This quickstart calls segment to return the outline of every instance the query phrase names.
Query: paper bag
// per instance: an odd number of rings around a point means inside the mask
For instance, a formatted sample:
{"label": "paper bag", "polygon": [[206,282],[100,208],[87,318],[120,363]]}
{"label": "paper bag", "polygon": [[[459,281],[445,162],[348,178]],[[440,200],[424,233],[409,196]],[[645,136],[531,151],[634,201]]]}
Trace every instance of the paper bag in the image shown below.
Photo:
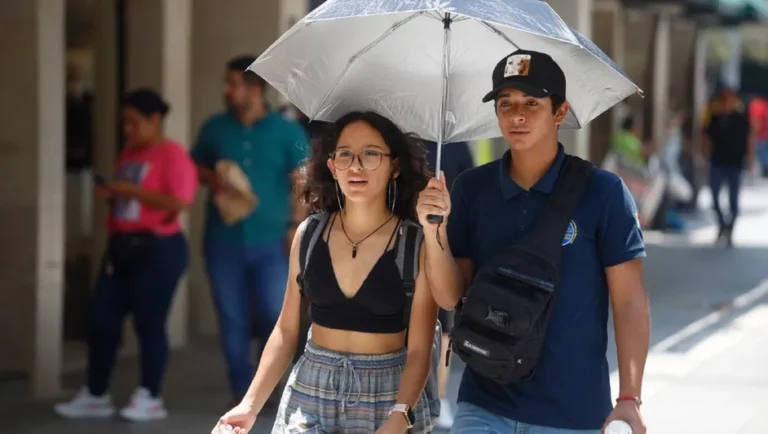
{"label": "paper bag", "polygon": [[213,200],[225,224],[229,226],[233,225],[244,219],[254,211],[258,204],[258,198],[253,192],[249,181],[247,177],[242,171],[237,164],[229,160],[221,160],[216,165],[215,172],[225,186],[214,194]]}

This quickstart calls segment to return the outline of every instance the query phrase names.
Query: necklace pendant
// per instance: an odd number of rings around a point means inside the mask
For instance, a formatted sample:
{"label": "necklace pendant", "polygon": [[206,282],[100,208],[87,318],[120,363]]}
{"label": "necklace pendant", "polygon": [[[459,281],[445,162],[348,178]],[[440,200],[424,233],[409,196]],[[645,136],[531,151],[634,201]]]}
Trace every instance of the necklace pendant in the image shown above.
{"label": "necklace pendant", "polygon": [[357,252],[357,246],[355,246],[357,245],[353,246],[352,251],[352,257],[353,259],[356,258]]}

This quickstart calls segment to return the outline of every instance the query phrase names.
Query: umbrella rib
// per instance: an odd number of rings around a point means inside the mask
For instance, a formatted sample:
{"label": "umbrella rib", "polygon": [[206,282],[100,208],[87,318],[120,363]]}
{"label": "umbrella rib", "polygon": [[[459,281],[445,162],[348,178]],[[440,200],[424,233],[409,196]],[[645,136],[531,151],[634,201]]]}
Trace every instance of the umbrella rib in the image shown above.
{"label": "umbrella rib", "polygon": [[508,37],[492,25],[488,23],[485,21],[479,21],[482,25],[490,31],[503,39],[508,43],[514,47],[516,49],[521,49],[516,44],[511,41]]}
{"label": "umbrella rib", "polygon": [[442,22],[443,18],[443,17],[439,11],[437,10],[431,10],[429,14],[427,16],[436,20]]}
{"label": "umbrella rib", "polygon": [[371,49],[393,33],[405,24],[425,13],[425,11],[419,11],[394,24],[376,39],[351,56],[344,70],[339,74],[330,88],[309,118],[314,119],[325,103],[354,63],[361,57]]}

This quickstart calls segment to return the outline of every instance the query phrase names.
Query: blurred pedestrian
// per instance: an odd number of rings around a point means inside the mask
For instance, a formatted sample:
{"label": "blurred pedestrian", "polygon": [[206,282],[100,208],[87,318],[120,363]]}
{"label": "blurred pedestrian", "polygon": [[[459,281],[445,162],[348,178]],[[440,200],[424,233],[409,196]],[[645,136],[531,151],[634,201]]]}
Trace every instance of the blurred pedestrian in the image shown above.
{"label": "blurred pedestrian", "polygon": [[[307,215],[295,194],[295,174],[305,158],[308,142],[307,135],[301,126],[268,107],[265,94],[266,83],[262,78],[247,70],[256,57],[242,56],[233,59],[225,66],[224,97],[227,109],[209,118],[201,128],[192,155],[198,165],[201,182],[209,187],[209,203],[206,214],[204,241],[204,255],[214,302],[218,315],[221,342],[226,360],[233,402],[242,400],[254,373],[249,345],[253,331],[252,322],[257,321],[257,335],[263,348],[276,322],[282,306],[288,269],[287,252],[299,222]],[[246,176],[258,201],[256,209],[249,215],[229,226],[224,222],[214,200],[216,194],[227,189],[227,185],[214,169],[222,159],[236,164]]]}
{"label": "blurred pedestrian", "polygon": [[[736,92],[732,89],[724,87],[717,94],[710,117],[705,127],[704,142],[704,154],[710,164],[710,188],[712,193],[713,205],[717,218],[719,227],[716,243],[725,242],[726,246],[732,246],[733,242],[732,238],[734,226],[739,214],[739,199],[742,177],[745,167],[750,168],[755,162],[755,132],[751,126],[749,116],[743,103]],[[720,207],[720,194],[723,184],[727,184],[730,213],[727,218]]]}
{"label": "blurred pedestrian", "polygon": [[293,105],[292,104],[283,108],[282,113],[288,119],[298,122],[304,129],[307,135],[310,139],[314,139],[320,135],[328,125],[328,122],[316,120],[310,120],[306,114]]}
{"label": "blurred pedestrian", "polygon": [[129,420],[140,421],[163,419],[168,415],[160,397],[162,383],[167,364],[168,348],[166,325],[176,288],[189,260],[187,240],[181,228],[180,215],[192,204],[198,184],[195,166],[184,147],[175,141],[163,136],[162,122],[169,110],[168,104],[152,89],[140,89],[127,94],[122,100],[122,119],[126,145],[117,159],[113,181],[97,178],[96,194],[109,203],[108,230],[108,246],[96,283],[88,323],[88,361],[87,384],[71,401],[55,405],[55,410],[59,415],[71,418],[112,416],[115,411],[107,391],[117,354],[126,315],[131,314],[139,343],[141,376],[140,387],[134,392],[129,405],[121,410],[120,415]]}
{"label": "blurred pedestrian", "polygon": [[750,104],[750,117],[752,126],[754,127],[756,144],[755,145],[757,158],[756,162],[763,177],[768,177],[768,98],[758,97],[752,100]]}

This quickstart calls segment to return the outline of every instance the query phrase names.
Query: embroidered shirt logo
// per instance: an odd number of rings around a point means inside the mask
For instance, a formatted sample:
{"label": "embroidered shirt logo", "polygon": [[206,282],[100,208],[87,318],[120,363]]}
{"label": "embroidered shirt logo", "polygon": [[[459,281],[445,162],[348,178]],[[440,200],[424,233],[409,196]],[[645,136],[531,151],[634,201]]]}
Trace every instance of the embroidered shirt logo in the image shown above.
{"label": "embroidered shirt logo", "polygon": [[562,242],[562,246],[573,244],[578,234],[578,228],[574,220],[571,220],[568,225]]}

